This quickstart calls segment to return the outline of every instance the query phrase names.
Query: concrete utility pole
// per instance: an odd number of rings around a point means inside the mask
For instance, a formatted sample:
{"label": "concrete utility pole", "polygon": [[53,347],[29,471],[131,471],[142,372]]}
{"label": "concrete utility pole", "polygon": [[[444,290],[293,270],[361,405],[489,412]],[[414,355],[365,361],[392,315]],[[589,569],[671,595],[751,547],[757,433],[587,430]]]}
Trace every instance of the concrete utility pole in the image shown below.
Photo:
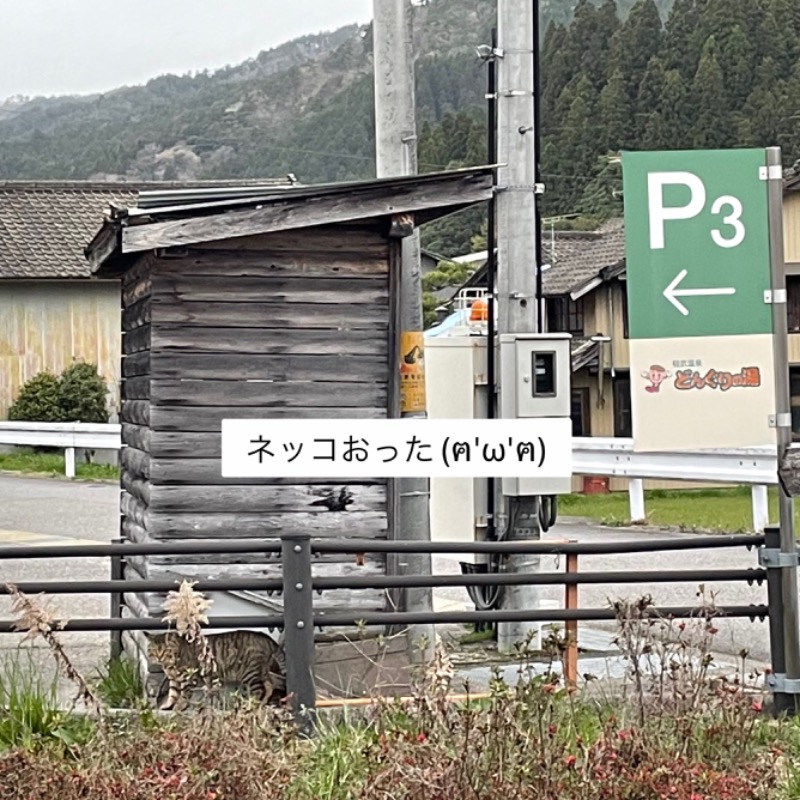
{"label": "concrete utility pole", "polygon": [[[534,47],[534,15],[538,13],[538,2],[530,0],[498,0],[498,58],[497,62],[498,160],[496,209],[497,227],[497,267],[498,333],[537,333],[537,316],[536,277],[539,266],[536,262],[536,186],[537,164],[534,93],[535,82]],[[528,540],[540,538],[538,497],[504,497],[505,523],[509,540]],[[532,585],[506,588],[503,605],[504,610],[522,610],[537,607],[538,591]],[[498,648],[507,651],[525,640],[534,623],[498,623]],[[540,557],[521,555],[508,557],[506,572],[536,572]],[[514,391],[514,387],[504,385],[501,374],[500,392]]]}
{"label": "concrete utility pole", "polygon": [[[417,149],[413,45],[410,0],[373,0],[374,77],[376,132],[376,165],[378,178],[417,174]],[[416,385],[412,390],[405,390],[401,397],[401,417],[422,418],[427,417],[424,387],[424,342],[419,234],[416,228],[412,234],[402,239],[402,264],[400,284],[400,359],[416,350],[418,369]],[[398,505],[398,527],[396,538],[400,540],[430,541],[430,482],[428,478],[403,478],[395,482]],[[433,653],[435,628],[432,624],[410,625],[409,644],[413,660],[429,661]],[[401,554],[396,561],[400,574],[431,575],[431,556],[427,554]],[[409,612],[432,612],[432,589],[406,589],[405,606]]]}

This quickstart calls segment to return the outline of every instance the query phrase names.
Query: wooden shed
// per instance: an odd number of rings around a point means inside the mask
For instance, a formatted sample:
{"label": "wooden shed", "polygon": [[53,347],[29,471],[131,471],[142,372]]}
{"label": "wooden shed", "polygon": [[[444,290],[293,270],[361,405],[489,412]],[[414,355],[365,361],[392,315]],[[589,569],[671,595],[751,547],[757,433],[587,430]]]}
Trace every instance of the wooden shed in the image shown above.
{"label": "wooden shed", "polygon": [[[221,419],[226,418],[346,417],[387,418],[399,416],[398,326],[401,241],[417,226],[491,198],[491,168],[478,168],[346,184],[245,191],[141,194],[136,208],[114,207],[85,251],[94,276],[120,278],[122,351],[121,376],[121,537],[128,541],[263,539],[288,531],[307,531],[318,537],[403,538],[395,525],[392,481],[378,478],[347,482],[353,502],[341,511],[324,500],[339,493],[343,482],[322,478],[271,480],[221,478]],[[280,576],[277,555],[130,558],[125,571],[130,578]],[[282,598],[256,592],[231,592],[213,597],[215,615],[280,612]],[[385,610],[387,599],[380,591],[326,592],[314,598],[319,610]],[[388,573],[386,558],[370,556],[362,567],[347,556],[331,556],[316,562],[317,575]],[[164,595],[125,595],[123,614],[161,616]],[[126,639],[126,647],[136,647],[139,635]]]}

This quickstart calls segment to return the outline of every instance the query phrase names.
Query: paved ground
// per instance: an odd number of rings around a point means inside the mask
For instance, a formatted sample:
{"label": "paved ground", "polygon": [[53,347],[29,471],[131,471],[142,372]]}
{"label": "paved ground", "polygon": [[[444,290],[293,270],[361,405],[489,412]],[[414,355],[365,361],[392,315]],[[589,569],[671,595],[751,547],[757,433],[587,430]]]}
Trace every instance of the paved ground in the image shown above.
{"label": "paved ground", "polygon": [[[39,478],[19,478],[2,475],[0,479],[0,553],[3,545],[69,544],[107,542],[117,534],[119,515],[118,507],[119,489],[115,484],[76,482]],[[109,578],[110,565],[108,559],[16,560],[2,559],[0,554],[0,581],[96,580]],[[109,633],[61,633],[75,666],[87,676],[109,656]],[[108,596],[62,595],[52,597],[48,607],[57,618],[102,617],[109,615]],[[41,643],[37,642],[35,656],[41,665],[44,677],[48,682],[54,673],[54,662],[50,653]],[[0,634],[0,657],[5,657],[18,646],[22,635]],[[9,598],[4,596],[0,598],[0,619],[11,619]],[[60,694],[68,696],[75,693],[65,681],[60,680]]]}
{"label": "paved ground", "polygon": [[[0,477],[0,580],[86,580],[106,578],[109,574],[108,559],[19,561],[2,559],[2,545],[83,542],[106,542],[117,535],[119,490],[115,484],[76,482],[48,479],[11,477],[4,475]],[[679,552],[581,557],[580,570],[630,570],[687,569],[702,565],[711,568],[746,568],[758,566],[756,552],[726,548],[700,552]],[[630,585],[580,587],[580,605],[587,607],[607,607],[609,600],[651,594],[659,605],[694,605],[697,601],[695,584],[671,585],[642,582]],[[715,650],[733,663],[739,650],[748,649],[752,659],[765,665],[770,660],[767,622],[743,620],[720,620]],[[646,538],[689,538],[693,535],[641,529],[610,529],[576,520],[562,520],[544,538],[586,541],[621,541]],[[76,664],[88,674],[108,656],[109,634],[63,633],[63,637]],[[54,597],[50,607],[58,617],[95,617],[108,615],[108,597],[75,595]],[[765,603],[766,588],[741,584],[715,584],[718,605]],[[612,622],[579,626],[579,645],[595,651],[611,650]],[[463,589],[450,589],[436,592],[436,609],[464,607],[469,598]],[[619,673],[619,660],[602,657],[581,664],[581,671]],[[560,605],[563,601],[563,587],[547,587],[540,590],[541,598]],[[438,572],[458,572],[458,563],[436,557],[433,568]],[[0,655],[17,646],[20,636],[0,634]],[[541,567],[547,571],[565,568],[552,557],[542,558]],[[0,597],[0,618],[8,619],[11,613],[7,597]],[[49,674],[52,660],[47,652],[38,655]],[[489,676],[486,668],[473,668],[470,674],[481,679]]]}

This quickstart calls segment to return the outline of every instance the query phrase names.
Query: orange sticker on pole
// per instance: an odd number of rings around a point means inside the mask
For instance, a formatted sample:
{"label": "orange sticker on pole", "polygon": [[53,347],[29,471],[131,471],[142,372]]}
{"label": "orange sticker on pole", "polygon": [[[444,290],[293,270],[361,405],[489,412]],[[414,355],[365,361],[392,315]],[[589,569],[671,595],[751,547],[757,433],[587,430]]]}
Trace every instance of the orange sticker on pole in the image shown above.
{"label": "orange sticker on pole", "polygon": [[399,366],[400,380],[400,407],[401,413],[415,413],[426,412],[426,400],[424,362],[424,337],[421,331],[403,331],[400,336],[400,362]]}

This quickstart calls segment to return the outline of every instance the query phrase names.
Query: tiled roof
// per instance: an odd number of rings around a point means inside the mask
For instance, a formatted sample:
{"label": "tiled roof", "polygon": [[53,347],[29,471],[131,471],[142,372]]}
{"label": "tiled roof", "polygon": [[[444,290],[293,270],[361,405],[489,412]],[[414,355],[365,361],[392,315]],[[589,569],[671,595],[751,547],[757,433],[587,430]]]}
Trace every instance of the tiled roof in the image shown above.
{"label": "tiled roof", "polygon": [[229,185],[263,185],[265,181],[248,181],[204,183],[108,183],[81,181],[69,182],[43,182],[0,181],[0,279],[79,278],[88,278],[92,274],[83,250],[102,223],[111,203],[128,207],[136,204],[138,190],[144,190]]}
{"label": "tiled roof", "polygon": [[[611,219],[596,231],[588,232],[558,231],[553,234],[543,230],[542,237],[542,263],[550,266],[542,271],[542,288],[545,296],[564,295],[579,289],[599,276],[603,270],[624,263],[625,253],[623,219]],[[451,297],[455,297],[462,289],[475,286],[485,286],[485,258],[473,275],[460,287],[450,289]]]}
{"label": "tiled roof", "polygon": [[625,259],[625,248],[623,223],[620,218],[609,221],[597,231],[589,233],[565,232],[556,235],[554,243],[543,231],[542,242],[542,260],[552,266],[542,273],[542,283],[543,293],[548,296],[566,294],[576,290],[597,277],[604,268],[617,265]]}
{"label": "tiled roof", "polygon": [[0,278],[88,278],[90,274],[89,266],[84,256],[84,247],[102,221],[110,203],[132,203],[136,197],[136,186],[86,183],[34,183],[9,182],[0,184]]}

